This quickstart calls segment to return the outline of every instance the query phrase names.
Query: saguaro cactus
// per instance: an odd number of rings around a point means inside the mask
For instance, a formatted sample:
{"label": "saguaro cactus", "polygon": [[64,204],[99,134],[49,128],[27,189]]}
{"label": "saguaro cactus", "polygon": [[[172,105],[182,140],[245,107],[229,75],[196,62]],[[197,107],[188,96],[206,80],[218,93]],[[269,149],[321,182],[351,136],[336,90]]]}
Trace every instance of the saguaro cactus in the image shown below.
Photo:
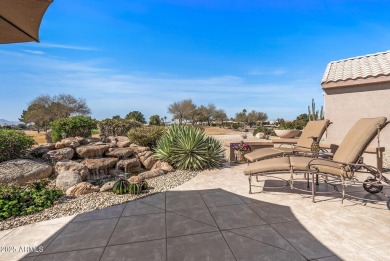
{"label": "saguaro cactus", "polygon": [[308,108],[308,116],[310,121],[321,120],[325,119],[324,118],[323,110],[323,106],[322,105],[319,113],[318,109],[316,112],[315,102],[313,97],[311,107],[311,109],[309,105]]}

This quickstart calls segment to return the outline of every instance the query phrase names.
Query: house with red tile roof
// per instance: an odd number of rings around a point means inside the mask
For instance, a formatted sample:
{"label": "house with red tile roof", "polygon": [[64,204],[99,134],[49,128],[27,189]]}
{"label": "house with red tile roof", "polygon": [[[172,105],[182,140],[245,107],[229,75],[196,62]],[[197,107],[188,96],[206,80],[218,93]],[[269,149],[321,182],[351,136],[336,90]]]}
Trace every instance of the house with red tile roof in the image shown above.
{"label": "house with red tile roof", "polygon": [[[339,144],[353,124],[359,119],[365,117],[369,117],[386,116],[390,121],[390,51],[377,53],[330,62],[327,67],[321,83],[324,93],[325,117],[333,122],[328,132],[327,138],[327,142]],[[390,154],[390,126],[387,126],[381,133],[380,137],[381,147],[385,147],[387,154]],[[373,162],[373,155],[364,155],[366,163]],[[376,139],[370,146],[374,148],[378,145]]]}

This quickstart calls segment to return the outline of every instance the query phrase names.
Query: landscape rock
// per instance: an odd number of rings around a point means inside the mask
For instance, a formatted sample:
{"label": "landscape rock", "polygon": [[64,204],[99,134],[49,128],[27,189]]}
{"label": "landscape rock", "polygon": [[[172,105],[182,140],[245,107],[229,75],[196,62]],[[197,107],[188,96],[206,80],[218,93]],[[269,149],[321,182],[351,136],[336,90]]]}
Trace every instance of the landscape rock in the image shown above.
{"label": "landscape rock", "polygon": [[63,171],[57,176],[56,181],[56,187],[64,191],[65,192],[71,187],[77,184],[82,182],[81,175],[75,172],[69,171]]}
{"label": "landscape rock", "polygon": [[81,162],[88,168],[90,174],[90,178],[97,179],[105,176],[108,175],[110,169],[114,167],[118,160],[117,158],[99,158],[95,159],[85,159],[85,160]]}
{"label": "landscape rock", "polygon": [[258,133],[254,136],[258,139],[264,139],[265,137],[265,133],[264,132],[260,132]]}
{"label": "landscape rock", "polygon": [[76,137],[69,137],[71,138],[67,138],[63,139],[55,144],[55,148],[58,149],[60,149],[68,147],[73,149],[79,146],[80,146],[80,139]]}
{"label": "landscape rock", "polygon": [[55,143],[45,143],[47,144],[42,144],[36,147],[31,150],[31,154],[36,157],[40,157],[46,153],[50,151],[55,149]]}
{"label": "landscape rock", "polygon": [[130,142],[129,138],[125,136],[116,136],[115,139],[117,142]]}
{"label": "landscape rock", "polygon": [[101,189],[97,186],[93,186],[91,183],[87,182],[81,182],[71,187],[66,191],[66,195],[69,196],[78,196],[95,192],[97,192]]}
{"label": "landscape rock", "polygon": [[98,138],[94,138],[92,137],[90,138],[85,138],[79,143],[82,145],[87,145],[92,143],[102,141]]}
{"label": "landscape rock", "polygon": [[124,173],[122,173],[122,172],[117,169],[111,169],[108,171],[108,175],[112,177],[116,177]]}
{"label": "landscape rock", "polygon": [[140,180],[138,176],[133,176],[128,179],[128,180],[130,184],[137,184],[141,181]]}
{"label": "landscape rock", "polygon": [[138,146],[137,145],[136,151],[138,154],[148,151],[152,150],[148,147]]}
{"label": "landscape rock", "polygon": [[127,158],[133,155],[134,150],[130,148],[117,148],[113,149],[109,149],[107,153],[106,151],[106,156],[120,158]]}
{"label": "landscape rock", "polygon": [[170,163],[159,161],[157,161],[153,166],[151,169],[153,170],[154,169],[161,169],[165,171],[166,172],[172,172],[176,170],[169,164]]}
{"label": "landscape rock", "polygon": [[82,158],[91,158],[102,157],[105,152],[110,148],[110,146],[106,144],[100,144],[96,143],[98,144],[88,145],[84,145],[76,148],[76,152],[79,157]]}
{"label": "landscape rock", "polygon": [[113,187],[113,186],[115,183],[115,181],[110,181],[104,184],[103,185],[100,189],[100,193],[101,192],[111,191]]}
{"label": "landscape rock", "polygon": [[71,148],[62,148],[64,149],[60,149],[54,150],[44,154],[41,158],[47,161],[51,161],[52,160],[51,155],[54,155],[54,160],[58,161],[63,160],[69,160],[73,158],[74,154],[74,150]]}
{"label": "landscape rock", "polygon": [[155,169],[153,170],[147,171],[142,173],[138,175],[138,178],[141,180],[143,180],[159,176],[165,174],[164,170],[160,169]]}
{"label": "landscape rock", "polygon": [[52,167],[49,165],[25,159],[16,159],[0,163],[0,184],[6,185],[14,181],[16,184],[23,185],[30,181],[35,180],[47,178],[52,175]]}
{"label": "landscape rock", "polygon": [[141,166],[140,161],[136,158],[131,158],[133,159],[119,160],[116,164],[116,168],[122,170],[126,173],[131,173],[138,172],[141,170]]}
{"label": "landscape rock", "polygon": [[143,152],[138,154],[139,159],[142,164],[145,168],[150,170],[157,161],[153,156],[153,152],[151,151],[145,151]]}
{"label": "landscape rock", "polygon": [[58,161],[55,166],[55,170],[57,174],[61,174],[63,172],[71,172],[80,175],[82,181],[87,180],[89,175],[89,172],[87,167],[83,164],[79,163],[75,161],[67,160],[60,160],[62,161]]}
{"label": "landscape rock", "polygon": [[130,146],[131,142],[129,141],[125,141],[121,142],[116,142],[116,146],[120,148],[126,148]]}

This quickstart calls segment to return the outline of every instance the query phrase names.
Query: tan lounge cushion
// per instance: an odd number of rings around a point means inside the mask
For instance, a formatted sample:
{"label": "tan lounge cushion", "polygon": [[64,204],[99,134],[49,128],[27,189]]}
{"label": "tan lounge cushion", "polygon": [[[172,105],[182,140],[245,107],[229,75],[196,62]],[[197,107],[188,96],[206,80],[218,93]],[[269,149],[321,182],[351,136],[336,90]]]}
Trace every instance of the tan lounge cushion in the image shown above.
{"label": "tan lounge cushion", "polygon": [[346,169],[343,169],[342,166],[346,166],[345,165],[333,162],[331,162],[321,159],[315,159],[309,164],[311,164],[311,168],[316,167],[320,173],[328,174],[338,176],[342,176],[347,179],[351,178],[353,176],[351,172]]}
{"label": "tan lounge cushion", "polygon": [[258,162],[251,163],[244,171],[245,175],[261,173],[267,172],[288,171],[290,170],[290,161],[288,157],[278,157],[280,158],[275,158],[263,160]]}
{"label": "tan lounge cushion", "polygon": [[387,121],[386,117],[379,117],[375,118],[363,118],[358,121],[350,130],[345,137],[334,155],[333,159],[336,161],[348,163],[355,163],[366,148],[376,135],[378,127],[382,125]]}
{"label": "tan lounge cushion", "polygon": [[307,171],[308,169],[308,165],[309,163],[314,164],[320,164],[325,166],[318,166],[319,170],[323,173],[327,173],[335,175],[340,175],[344,172],[341,169],[341,165],[336,163],[327,161],[322,159],[315,159],[308,157],[290,157],[290,162],[292,167],[294,171]]}
{"label": "tan lounge cushion", "polygon": [[[274,148],[260,148],[262,149],[258,149],[244,155],[245,158],[252,162],[257,160],[261,160],[271,157],[283,156],[283,152]],[[290,147],[290,151],[292,152],[292,150]]]}
{"label": "tan lounge cushion", "polygon": [[311,147],[312,141],[313,141],[311,137],[318,137],[319,141],[323,135],[326,129],[327,125],[329,125],[329,120],[320,120],[316,121],[309,121],[305,127],[297,143],[297,147],[305,148],[310,149]]}

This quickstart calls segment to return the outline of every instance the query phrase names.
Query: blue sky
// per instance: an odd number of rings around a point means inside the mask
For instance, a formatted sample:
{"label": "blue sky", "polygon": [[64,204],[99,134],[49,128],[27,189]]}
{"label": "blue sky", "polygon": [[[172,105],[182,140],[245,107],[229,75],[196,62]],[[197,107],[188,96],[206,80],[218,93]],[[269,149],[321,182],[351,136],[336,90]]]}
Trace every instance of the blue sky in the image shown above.
{"label": "blue sky", "polygon": [[305,112],[313,97],[318,107],[323,104],[321,81],[326,66],[330,61],[390,50],[390,1],[341,1],[303,1],[185,0],[132,0],[105,1],[101,0],[55,0],[48,10],[41,25],[40,36],[41,43],[29,43],[0,45],[0,119],[16,120],[32,99],[41,94],[69,94],[85,99],[91,108],[93,117],[101,119],[118,115],[125,116],[129,111],[140,110],[148,119],[153,113],[171,118],[167,111],[168,104],[190,98],[198,105],[212,103],[225,110],[230,117],[242,109],[263,111],[269,115],[269,119],[283,118],[292,119]]}

